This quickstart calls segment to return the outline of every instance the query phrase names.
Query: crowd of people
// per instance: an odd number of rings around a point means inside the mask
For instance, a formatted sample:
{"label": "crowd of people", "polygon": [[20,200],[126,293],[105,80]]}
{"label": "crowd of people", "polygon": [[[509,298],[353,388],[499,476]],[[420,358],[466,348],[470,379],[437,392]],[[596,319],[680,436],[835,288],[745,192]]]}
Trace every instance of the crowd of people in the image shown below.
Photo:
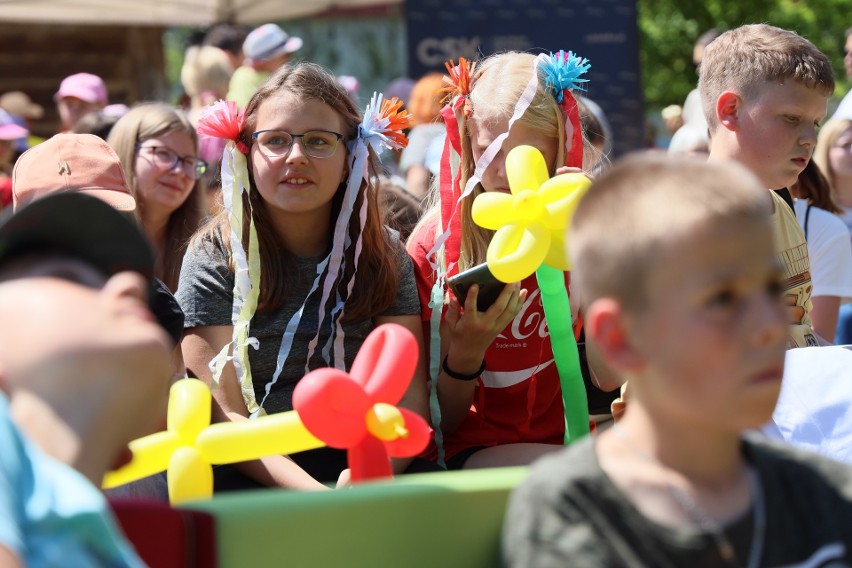
{"label": "crowd of people", "polygon": [[[821,129],[836,84],[829,61],[808,39],[763,23],[704,35],[695,46],[701,81],[684,106],[683,150],[612,159],[612,130],[599,106],[583,94],[588,61],[571,52],[540,54],[509,52],[447,64],[448,72],[388,85],[386,106],[359,108],[358,80],[294,58],[304,43],[273,23],[246,33],[237,26],[216,26],[187,51],[181,76],[186,96],[182,107],[156,101],[111,106],[104,80],[78,72],[64,79],[54,95],[63,131],[43,141],[30,140],[28,126],[45,112],[21,92],[0,96],[0,194],[10,212],[0,222],[0,313],[5,323],[0,348],[0,480],[0,565],[140,565],[140,560],[115,527],[99,487],[103,474],[128,460],[127,443],[163,427],[169,384],[187,375],[212,386],[214,422],[236,422],[293,409],[293,388],[309,370],[330,366],[348,370],[369,332],[385,322],[405,326],[420,345],[421,360],[400,405],[428,419],[434,434],[423,455],[392,461],[395,474],[536,464],[510,502],[503,536],[504,560],[508,566],[806,565],[810,558],[852,564],[852,478],[848,466],[765,440],[757,432],[772,419],[784,375],[785,352],[852,341],[852,117],[845,102]],[[577,380],[583,383],[591,435],[565,450],[566,406],[539,280],[532,276],[505,284],[489,306],[477,302],[485,283],[456,298],[447,279],[487,263],[494,232],[477,224],[474,202],[482,194],[516,192],[506,155],[520,145],[539,151],[549,175],[583,174],[593,181],[564,237],[573,266],[556,282],[571,298],[570,327],[578,346]],[[273,456],[214,469],[216,491],[275,487],[321,491],[349,485],[345,451],[326,447],[289,456]],[[167,499],[164,473],[120,488],[116,494],[137,499]],[[214,134],[211,107],[219,99],[235,102],[234,129]],[[847,37],[846,67],[852,78],[852,28]],[[387,128],[376,143],[375,123],[380,109]]]}

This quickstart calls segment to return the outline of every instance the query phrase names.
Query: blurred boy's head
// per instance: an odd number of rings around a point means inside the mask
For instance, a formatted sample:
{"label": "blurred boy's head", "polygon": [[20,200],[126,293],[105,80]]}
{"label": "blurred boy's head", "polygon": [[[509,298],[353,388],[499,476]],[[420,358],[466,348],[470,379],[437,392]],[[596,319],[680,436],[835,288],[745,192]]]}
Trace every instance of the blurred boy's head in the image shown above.
{"label": "blurred boy's head", "polygon": [[722,165],[682,159],[642,156],[627,159],[596,180],[578,207],[569,234],[569,250],[572,261],[572,289],[581,302],[588,337],[599,347],[609,365],[631,384],[631,392],[652,411],[676,419],[740,430],[761,425],[770,418],[780,388],[787,326],[781,298],[781,277],[772,241],[770,196],[753,175],[734,162]]}
{"label": "blurred boy's head", "polygon": [[[0,385],[12,396],[24,392],[44,401],[62,419],[73,422],[74,407],[106,417],[113,439],[109,452],[117,451],[126,443],[149,430],[160,416],[159,408],[164,408],[168,389],[171,341],[147,308],[147,293],[153,273],[153,255],[144,236],[130,219],[95,197],[74,193],[62,193],[37,200],[0,223],[0,319],[5,323],[0,330]],[[98,393],[97,410],[88,407],[92,393]]]}
{"label": "blurred boy's head", "polygon": [[705,47],[701,64],[699,86],[705,116],[709,126],[711,159],[732,158],[744,164],[757,175],[765,189],[778,189],[792,184],[810,159],[816,140],[817,125],[825,117],[828,100],[834,90],[835,85],[832,69],[827,57],[809,41],[795,33],[765,24],[744,25],[724,33]]}

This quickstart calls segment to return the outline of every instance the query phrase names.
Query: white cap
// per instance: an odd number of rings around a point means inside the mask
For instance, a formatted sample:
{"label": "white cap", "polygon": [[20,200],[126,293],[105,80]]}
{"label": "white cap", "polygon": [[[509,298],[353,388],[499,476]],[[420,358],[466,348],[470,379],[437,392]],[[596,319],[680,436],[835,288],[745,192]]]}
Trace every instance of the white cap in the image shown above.
{"label": "white cap", "polygon": [[303,39],[289,36],[285,31],[275,24],[270,23],[260,26],[249,33],[243,44],[243,52],[248,63],[264,61],[285,53],[294,53],[302,47]]}

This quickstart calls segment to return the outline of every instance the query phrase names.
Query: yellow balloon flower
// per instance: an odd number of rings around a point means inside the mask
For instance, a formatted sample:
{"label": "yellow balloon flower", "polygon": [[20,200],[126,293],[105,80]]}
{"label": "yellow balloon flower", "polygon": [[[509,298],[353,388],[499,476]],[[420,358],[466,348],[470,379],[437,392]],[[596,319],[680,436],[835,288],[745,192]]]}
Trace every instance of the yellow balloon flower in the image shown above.
{"label": "yellow balloon flower", "polygon": [[102,487],[109,489],[167,470],[170,501],[174,504],[190,500],[209,499],[213,491],[213,478],[211,465],[240,462],[272,455],[285,455],[322,447],[324,443],[310,433],[304,426],[297,412],[291,411],[244,421],[210,424],[211,412],[211,394],[207,385],[196,379],[182,379],[173,385],[170,392],[166,431],[153,434],[131,442],[130,447],[133,453],[132,461],[118,470],[106,474]]}
{"label": "yellow balloon flower", "polygon": [[473,201],[472,220],[479,226],[496,231],[487,250],[486,260],[489,268],[496,278],[504,282],[520,281],[532,274],[543,264],[562,270],[571,270],[566,251],[565,235],[567,226],[580,199],[592,183],[584,174],[574,173],[564,174],[550,178],[544,158],[538,150],[530,146],[517,146],[508,153],[505,164],[511,195],[497,192],[484,192]]}

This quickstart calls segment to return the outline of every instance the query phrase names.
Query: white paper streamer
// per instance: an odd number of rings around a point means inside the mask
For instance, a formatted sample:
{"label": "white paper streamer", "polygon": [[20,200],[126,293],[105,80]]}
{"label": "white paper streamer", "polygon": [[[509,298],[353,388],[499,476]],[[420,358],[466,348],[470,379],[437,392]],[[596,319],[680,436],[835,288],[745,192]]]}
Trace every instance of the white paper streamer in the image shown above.
{"label": "white paper streamer", "polygon": [[224,206],[229,215],[231,256],[235,266],[232,311],[232,322],[233,328],[232,341],[219,352],[209,365],[213,375],[214,387],[218,386],[226,361],[232,361],[243,396],[250,413],[257,408],[252,381],[247,349],[250,345],[256,350],[259,346],[257,339],[249,336],[249,325],[256,309],[259,292],[260,268],[258,254],[258,242],[253,220],[250,220],[249,233],[249,247],[251,254],[251,266],[242,244],[243,222],[243,193],[248,193],[249,187],[246,157],[238,151],[234,142],[229,140],[223,152],[222,169],[222,187],[232,191],[222,191]]}

